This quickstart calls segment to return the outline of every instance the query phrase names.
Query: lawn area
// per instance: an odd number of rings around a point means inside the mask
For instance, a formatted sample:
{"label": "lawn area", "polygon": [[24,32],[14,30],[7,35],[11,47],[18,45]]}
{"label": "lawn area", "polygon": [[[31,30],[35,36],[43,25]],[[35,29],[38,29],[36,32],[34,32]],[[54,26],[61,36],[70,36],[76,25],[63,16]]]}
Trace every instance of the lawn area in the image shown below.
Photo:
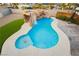
{"label": "lawn area", "polygon": [[19,30],[22,25],[24,22],[24,20],[22,19],[18,19],[5,25],[1,27],[0,28],[0,52],[2,47],[2,46],[6,39]]}

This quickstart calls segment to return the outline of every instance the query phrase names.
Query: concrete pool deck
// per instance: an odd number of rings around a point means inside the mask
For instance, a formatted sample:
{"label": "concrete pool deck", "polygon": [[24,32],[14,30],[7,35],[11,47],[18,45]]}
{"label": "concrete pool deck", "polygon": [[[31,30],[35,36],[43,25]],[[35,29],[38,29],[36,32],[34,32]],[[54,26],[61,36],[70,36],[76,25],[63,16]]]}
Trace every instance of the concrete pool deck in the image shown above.
{"label": "concrete pool deck", "polygon": [[[65,34],[65,33],[60,30],[57,25],[57,21],[55,20],[55,21],[51,23],[53,24],[51,24],[55,30],[59,35],[59,41],[57,45],[51,48],[47,49],[42,49],[36,48],[32,46],[27,47],[29,48],[19,49],[15,48],[15,42],[17,38],[18,37],[28,32],[31,28],[30,25],[29,27],[27,23],[24,24],[20,30],[8,38],[3,45],[1,55],[42,55],[40,56],[45,55],[64,55],[68,56],[71,55],[70,52],[70,43],[68,38]],[[55,19],[54,17],[53,19]],[[64,38],[64,39],[63,40],[63,38]],[[6,49],[7,48],[9,49]]]}
{"label": "concrete pool deck", "polygon": [[69,23],[64,21],[58,20],[58,27],[69,37],[71,49],[71,55],[79,56],[79,25],[73,24],[71,23],[70,25]]}

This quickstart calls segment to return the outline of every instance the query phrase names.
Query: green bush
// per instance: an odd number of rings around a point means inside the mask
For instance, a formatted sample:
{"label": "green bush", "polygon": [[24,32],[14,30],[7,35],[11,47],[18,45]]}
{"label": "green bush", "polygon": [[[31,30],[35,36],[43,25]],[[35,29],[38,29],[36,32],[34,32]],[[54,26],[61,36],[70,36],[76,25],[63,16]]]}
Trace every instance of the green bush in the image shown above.
{"label": "green bush", "polygon": [[63,20],[63,21],[67,21],[68,20],[66,16],[59,16],[56,18]]}
{"label": "green bush", "polygon": [[63,16],[57,16],[56,18],[60,19],[61,20],[73,23],[79,25],[79,20],[75,19],[70,19],[69,17]]}

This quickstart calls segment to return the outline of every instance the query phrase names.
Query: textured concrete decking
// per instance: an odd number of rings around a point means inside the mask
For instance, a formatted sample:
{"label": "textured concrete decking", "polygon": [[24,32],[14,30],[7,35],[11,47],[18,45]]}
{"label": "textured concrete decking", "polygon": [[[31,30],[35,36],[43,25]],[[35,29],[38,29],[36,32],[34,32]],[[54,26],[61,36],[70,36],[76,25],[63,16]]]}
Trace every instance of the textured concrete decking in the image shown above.
{"label": "textured concrete decking", "polygon": [[58,21],[59,26],[58,24],[59,28],[61,28],[61,30],[65,32],[69,38],[70,40],[71,50],[71,54],[77,56],[79,56],[79,25],[71,24],[67,24],[69,23],[59,20]]}

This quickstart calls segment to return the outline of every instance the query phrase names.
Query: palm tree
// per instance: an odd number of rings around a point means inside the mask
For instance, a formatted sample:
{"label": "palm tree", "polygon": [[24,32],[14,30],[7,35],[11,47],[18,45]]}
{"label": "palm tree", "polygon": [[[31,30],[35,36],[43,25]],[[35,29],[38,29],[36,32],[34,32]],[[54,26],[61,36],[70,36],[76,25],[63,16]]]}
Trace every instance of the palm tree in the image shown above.
{"label": "palm tree", "polygon": [[40,8],[41,10],[42,4],[37,4],[37,3],[32,6],[32,7],[36,9],[36,8]]}
{"label": "palm tree", "polygon": [[69,3],[67,4],[68,8],[67,6],[68,9],[73,9],[72,5],[73,7],[73,3]]}
{"label": "palm tree", "polygon": [[61,3],[63,4],[60,4],[61,9],[64,10],[66,7],[66,3]]}
{"label": "palm tree", "polygon": [[73,4],[71,3],[64,3],[60,4],[60,6],[62,10],[67,9],[72,9],[73,7],[72,8]]}
{"label": "palm tree", "polygon": [[18,3],[13,3],[10,5],[14,8],[18,9]]}

